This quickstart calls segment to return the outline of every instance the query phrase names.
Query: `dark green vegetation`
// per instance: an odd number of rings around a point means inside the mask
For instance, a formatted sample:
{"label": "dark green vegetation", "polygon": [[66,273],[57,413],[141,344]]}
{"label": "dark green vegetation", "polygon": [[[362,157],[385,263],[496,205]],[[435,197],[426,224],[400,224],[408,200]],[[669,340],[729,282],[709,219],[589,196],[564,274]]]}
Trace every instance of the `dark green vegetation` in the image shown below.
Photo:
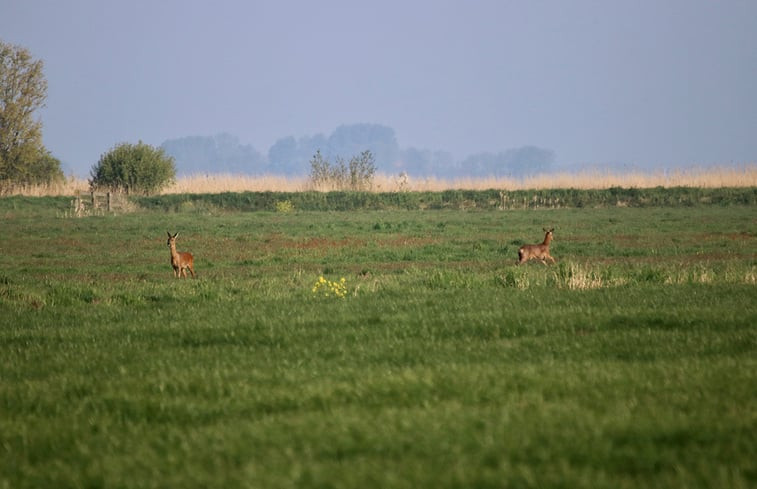
{"label": "dark green vegetation", "polygon": [[[757,483],[757,246],[754,205],[497,211],[221,212],[219,207],[185,206],[177,212],[147,211],[118,216],[61,219],[61,199],[2,199],[0,213],[0,487],[563,487],[567,488],[682,487],[754,487]],[[541,242],[543,227],[556,227],[552,251],[559,264],[514,266],[520,244]],[[166,231],[179,232],[178,249],[194,253],[198,280],[174,280],[165,243]],[[312,289],[321,276],[335,283],[344,277],[348,295],[341,299]]]}
{"label": "dark green vegetation", "polygon": [[90,183],[92,188],[109,190],[131,194],[139,194],[148,195],[159,191],[174,180],[176,175],[175,163],[173,157],[167,156],[162,148],[155,148],[140,141],[136,144],[124,143],[119,144],[103,155],[92,169]]}
{"label": "dark green vegetation", "polygon": [[0,195],[18,186],[34,184],[48,184],[64,180],[59,159],[51,155],[42,143],[42,124],[34,113],[45,105],[47,83],[43,73],[43,64],[41,60],[35,60],[27,48],[9,44],[0,40]]}
{"label": "dark green vegetation", "polygon": [[757,205],[757,187],[729,188],[623,188],[618,187],[600,190],[563,189],[502,191],[496,190],[450,190],[439,192],[388,192],[382,193],[343,191],[323,192],[254,192],[211,194],[185,194],[142,197],[135,200],[142,208],[169,211],[199,211],[203,212],[275,210],[277,202],[290,201],[296,210],[308,211],[397,210],[463,210],[546,209],[601,207],[657,207],[661,206],[682,207],[705,205]]}

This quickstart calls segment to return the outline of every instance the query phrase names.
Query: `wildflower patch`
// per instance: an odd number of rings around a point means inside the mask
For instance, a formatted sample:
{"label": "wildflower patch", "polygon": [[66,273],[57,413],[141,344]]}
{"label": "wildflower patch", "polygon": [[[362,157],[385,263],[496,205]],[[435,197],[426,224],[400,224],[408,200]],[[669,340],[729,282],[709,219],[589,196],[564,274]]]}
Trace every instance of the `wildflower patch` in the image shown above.
{"label": "wildflower patch", "polygon": [[313,295],[317,297],[326,297],[345,298],[348,292],[346,284],[346,280],[343,276],[339,281],[332,281],[320,276],[313,287],[312,290]]}

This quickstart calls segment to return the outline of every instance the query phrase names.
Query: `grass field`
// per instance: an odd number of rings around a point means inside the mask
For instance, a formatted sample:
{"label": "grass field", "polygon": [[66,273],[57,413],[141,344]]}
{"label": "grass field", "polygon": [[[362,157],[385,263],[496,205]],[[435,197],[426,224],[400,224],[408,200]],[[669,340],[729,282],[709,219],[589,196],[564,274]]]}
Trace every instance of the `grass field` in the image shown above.
{"label": "grass field", "polygon": [[[716,206],[496,211],[233,212],[217,213],[140,211],[118,216],[65,218],[44,199],[0,200],[0,488],[165,487],[283,487],[746,488],[757,486],[757,219],[754,206]],[[556,227],[552,253],[558,264],[514,266],[520,244],[541,242],[544,227]],[[166,231],[179,232],[178,248],[195,254],[196,280],[174,280],[165,239]]]}

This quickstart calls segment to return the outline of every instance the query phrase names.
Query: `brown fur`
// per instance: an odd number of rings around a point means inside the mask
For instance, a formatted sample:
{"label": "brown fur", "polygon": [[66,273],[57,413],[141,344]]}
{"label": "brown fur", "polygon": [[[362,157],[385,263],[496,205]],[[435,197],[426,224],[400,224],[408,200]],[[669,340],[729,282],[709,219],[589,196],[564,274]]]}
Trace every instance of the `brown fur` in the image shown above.
{"label": "brown fur", "polygon": [[187,278],[186,270],[188,269],[194,279],[195,275],[193,264],[193,255],[188,252],[177,252],[175,242],[178,232],[173,235],[167,231],[168,237],[167,245],[170,249],[171,257],[171,263],[176,278]]}
{"label": "brown fur", "polygon": [[549,247],[553,237],[554,228],[548,230],[545,228],[545,236],[544,241],[540,244],[522,245],[518,251],[519,260],[518,265],[526,262],[532,259],[538,259],[545,265],[547,265],[546,260],[550,260],[551,263],[555,263],[555,259],[551,257]]}

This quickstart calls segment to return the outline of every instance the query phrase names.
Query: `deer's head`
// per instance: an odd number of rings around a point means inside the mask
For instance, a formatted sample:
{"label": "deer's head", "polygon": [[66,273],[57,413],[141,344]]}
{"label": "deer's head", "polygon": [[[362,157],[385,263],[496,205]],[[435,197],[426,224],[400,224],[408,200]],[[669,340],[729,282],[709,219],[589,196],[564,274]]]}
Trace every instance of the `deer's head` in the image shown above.
{"label": "deer's head", "polygon": [[167,242],[167,246],[170,247],[175,243],[175,240],[179,233],[178,232],[172,235],[170,232],[167,232],[168,238]]}

